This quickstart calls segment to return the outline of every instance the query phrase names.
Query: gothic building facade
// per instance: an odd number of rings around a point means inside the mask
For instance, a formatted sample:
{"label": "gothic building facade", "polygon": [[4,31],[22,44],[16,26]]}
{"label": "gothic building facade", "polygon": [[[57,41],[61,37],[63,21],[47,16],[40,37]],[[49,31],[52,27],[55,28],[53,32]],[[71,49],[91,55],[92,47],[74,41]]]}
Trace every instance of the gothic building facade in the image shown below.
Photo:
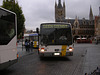
{"label": "gothic building facade", "polygon": [[99,16],[95,16],[95,33],[96,39],[100,41],[100,14]]}
{"label": "gothic building facade", "polygon": [[99,9],[99,15],[97,16],[95,16],[95,33],[96,41],[97,39],[100,43],[100,6]]}
{"label": "gothic building facade", "polygon": [[55,3],[55,22],[64,22],[71,23],[72,27],[72,31],[74,39],[78,38],[79,37],[83,37],[90,38],[94,37],[95,30],[94,32],[95,28],[94,27],[94,22],[92,9],[90,5],[90,7],[89,20],[85,19],[86,18],[80,19],[78,19],[77,15],[75,19],[65,19],[66,15],[65,6],[66,8],[65,3],[65,2],[64,0],[62,5],[61,0],[58,0],[58,5],[56,1]]}

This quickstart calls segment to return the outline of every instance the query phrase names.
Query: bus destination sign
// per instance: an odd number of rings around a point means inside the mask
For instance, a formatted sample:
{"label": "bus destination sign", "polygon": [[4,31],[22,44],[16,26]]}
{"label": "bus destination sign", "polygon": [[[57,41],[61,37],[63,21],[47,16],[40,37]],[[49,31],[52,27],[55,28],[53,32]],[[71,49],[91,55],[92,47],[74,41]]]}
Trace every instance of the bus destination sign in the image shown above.
{"label": "bus destination sign", "polygon": [[68,28],[70,26],[68,25],[42,25],[42,28]]}

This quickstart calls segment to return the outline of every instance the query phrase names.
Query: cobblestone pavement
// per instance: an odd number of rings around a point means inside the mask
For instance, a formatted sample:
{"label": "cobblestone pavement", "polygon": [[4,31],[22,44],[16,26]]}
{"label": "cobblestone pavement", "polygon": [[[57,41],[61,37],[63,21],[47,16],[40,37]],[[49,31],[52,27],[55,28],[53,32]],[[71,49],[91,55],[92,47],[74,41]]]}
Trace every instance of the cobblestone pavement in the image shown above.
{"label": "cobblestone pavement", "polygon": [[[69,56],[64,58],[53,57],[45,58],[41,60],[38,55],[37,50],[34,50],[34,52],[30,54],[20,57],[18,62],[10,67],[8,69],[1,72],[0,71],[0,75],[83,75],[87,72],[88,73],[95,69],[95,67],[99,66],[100,61],[99,61],[100,59],[98,59],[100,58],[96,59],[99,55],[100,57],[100,51],[99,53],[100,45],[90,44],[75,44],[74,53],[74,55],[73,56]],[[94,58],[95,60],[95,61],[93,60]]]}
{"label": "cobblestone pavement", "polygon": [[93,44],[91,46],[87,48],[87,52],[85,58],[84,71],[84,73],[88,73],[89,74],[95,70],[98,68],[96,67],[100,67],[100,44],[97,45]]}

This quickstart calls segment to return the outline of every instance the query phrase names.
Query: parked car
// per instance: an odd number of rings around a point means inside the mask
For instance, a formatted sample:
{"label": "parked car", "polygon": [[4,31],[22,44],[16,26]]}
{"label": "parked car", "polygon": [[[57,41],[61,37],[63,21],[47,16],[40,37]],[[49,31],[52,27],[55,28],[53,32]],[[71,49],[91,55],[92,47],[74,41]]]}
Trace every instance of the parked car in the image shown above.
{"label": "parked car", "polygon": [[82,37],[84,38],[77,38],[76,42],[79,43],[91,43],[93,42],[89,39]]}

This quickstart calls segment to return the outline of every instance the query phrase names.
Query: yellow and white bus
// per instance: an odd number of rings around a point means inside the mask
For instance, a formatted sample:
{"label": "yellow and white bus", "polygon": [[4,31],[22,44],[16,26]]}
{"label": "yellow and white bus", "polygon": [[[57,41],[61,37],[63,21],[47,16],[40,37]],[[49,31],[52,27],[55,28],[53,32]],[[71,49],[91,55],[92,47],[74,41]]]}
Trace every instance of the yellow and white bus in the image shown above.
{"label": "yellow and white bus", "polygon": [[0,7],[0,70],[4,69],[13,64],[17,62],[18,55],[17,54],[17,46],[16,41],[17,43],[17,39],[16,28],[17,30],[16,26],[17,28],[16,14],[10,11]]}
{"label": "yellow and white bus", "polygon": [[72,34],[71,25],[68,23],[43,23],[43,25],[42,23],[40,27],[39,40],[39,49],[38,54],[39,52],[40,57],[51,56],[62,56],[60,57],[67,56],[73,56],[73,43]]}

